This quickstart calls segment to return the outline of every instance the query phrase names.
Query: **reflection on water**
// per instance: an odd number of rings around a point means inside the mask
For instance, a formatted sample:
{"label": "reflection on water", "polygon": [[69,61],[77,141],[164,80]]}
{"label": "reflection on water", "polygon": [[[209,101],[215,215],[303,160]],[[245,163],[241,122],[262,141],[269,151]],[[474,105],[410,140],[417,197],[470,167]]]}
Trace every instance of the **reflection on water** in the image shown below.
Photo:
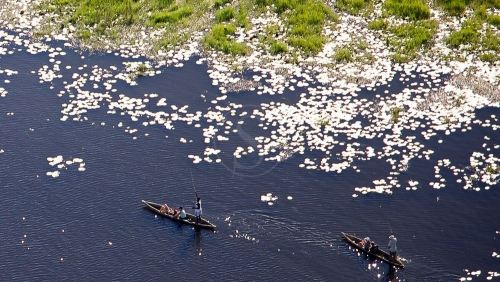
{"label": "reflection on water", "polygon": [[195,250],[197,254],[201,256],[202,254],[202,232],[200,228],[194,228],[194,231],[192,237],[192,246]]}

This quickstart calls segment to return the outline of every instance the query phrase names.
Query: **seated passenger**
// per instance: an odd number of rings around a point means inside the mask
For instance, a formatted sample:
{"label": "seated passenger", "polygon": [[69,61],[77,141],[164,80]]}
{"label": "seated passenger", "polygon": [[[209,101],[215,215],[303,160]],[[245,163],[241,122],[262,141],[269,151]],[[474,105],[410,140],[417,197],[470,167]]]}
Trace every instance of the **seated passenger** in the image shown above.
{"label": "seated passenger", "polygon": [[361,240],[356,244],[360,247],[364,247],[365,243],[365,242],[364,238],[363,240]]}
{"label": "seated passenger", "polygon": [[367,237],[364,239],[365,243],[363,247],[366,251],[370,251],[371,243],[370,239],[371,238]]}
{"label": "seated passenger", "polygon": [[184,209],[182,208],[184,207],[179,207],[179,214],[180,212],[179,216],[181,219],[185,219],[186,217],[186,213]]}
{"label": "seated passenger", "polygon": [[173,216],[181,219],[185,219],[186,218],[186,214],[183,208],[184,207],[179,207],[179,210],[174,210]]}
{"label": "seated passenger", "polygon": [[167,204],[165,204],[160,208],[160,212],[163,213],[168,213],[170,209]]}
{"label": "seated passenger", "polygon": [[377,252],[378,254],[379,249],[378,245],[373,242],[371,244],[371,252],[376,254]]}

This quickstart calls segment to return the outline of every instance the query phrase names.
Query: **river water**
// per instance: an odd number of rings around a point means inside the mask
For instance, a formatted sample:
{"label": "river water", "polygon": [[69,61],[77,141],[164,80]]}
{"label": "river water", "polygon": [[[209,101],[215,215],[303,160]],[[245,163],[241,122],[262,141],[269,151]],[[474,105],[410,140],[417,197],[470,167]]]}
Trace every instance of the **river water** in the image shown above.
{"label": "river water", "polygon": [[[60,47],[65,56],[58,56],[61,77],[41,83],[38,71],[46,64],[51,70],[50,51],[30,55],[23,46],[6,45],[7,53],[0,56],[0,68],[19,72],[12,75],[0,73],[0,86],[9,92],[0,99],[0,190],[1,199],[0,233],[1,281],[372,281],[456,281],[468,277],[475,281],[486,281],[490,272],[500,272],[500,259],[491,254],[500,251],[500,190],[498,185],[477,192],[465,189],[451,180],[444,189],[434,189],[427,184],[435,179],[433,166],[441,159],[449,159],[457,166],[467,166],[472,153],[478,151],[499,155],[492,145],[500,143],[500,132],[477,124],[469,131],[440,136],[425,142],[427,148],[435,151],[430,161],[418,159],[400,177],[400,181],[419,180],[418,190],[394,189],[393,194],[368,193],[353,197],[354,187],[370,184],[380,174],[382,179],[391,169],[384,159],[357,163],[361,173],[351,169],[341,173],[299,168],[305,157],[314,158],[314,151],[292,156],[282,162],[266,161],[261,157],[235,158],[229,145],[247,147],[261,131],[256,121],[246,120],[231,137],[229,143],[211,141],[210,145],[221,150],[219,162],[194,162],[188,155],[203,155],[206,145],[202,129],[209,126],[202,118],[199,127],[180,121],[173,121],[173,131],[157,124],[141,124],[150,121],[146,116],[134,121],[128,116],[109,112],[105,98],[95,104],[99,106],[80,115],[80,120],[62,120],[64,105],[71,102],[70,94],[58,95],[71,80],[73,73],[90,73],[94,66],[109,70],[111,65],[121,69],[124,61],[134,61],[110,54],[92,54],[77,52],[58,43],[48,42],[50,47]],[[222,95],[207,74],[207,66],[192,59],[179,68],[161,66],[157,75],[136,78],[137,87],[118,80],[109,94],[116,101],[121,93],[129,97],[144,98],[144,94],[156,93],[170,105],[189,105],[189,113],[204,112],[214,107],[209,101]],[[341,239],[341,232],[353,233],[361,237],[369,236],[385,249],[391,229],[398,239],[399,255],[404,258],[406,268],[390,275],[388,265],[370,260],[352,250]],[[177,206],[192,207],[194,200],[193,185],[203,200],[204,216],[217,226],[216,231],[196,230],[159,217],[142,207],[141,199]],[[231,101],[250,111],[263,102],[297,103],[300,92],[287,91],[278,98],[244,91],[227,94]],[[486,120],[499,109],[484,108],[476,111],[476,118]],[[61,168],[49,164],[57,156],[62,156]],[[101,84],[95,89],[89,84],[82,88],[104,92]],[[235,124],[245,118],[227,115]],[[146,109],[156,111],[156,102],[147,105]],[[391,87],[401,87],[396,76]],[[58,178],[46,174],[58,170]],[[491,152],[482,146],[487,142]],[[127,126],[138,131],[126,131]],[[482,271],[478,276],[471,271]]]}

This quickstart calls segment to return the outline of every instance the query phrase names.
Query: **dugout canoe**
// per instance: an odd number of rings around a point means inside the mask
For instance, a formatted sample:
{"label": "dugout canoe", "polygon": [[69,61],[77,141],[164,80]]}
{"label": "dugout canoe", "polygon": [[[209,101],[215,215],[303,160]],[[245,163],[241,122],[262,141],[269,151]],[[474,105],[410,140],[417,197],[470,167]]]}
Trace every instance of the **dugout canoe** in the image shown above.
{"label": "dugout canoe", "polygon": [[142,199],[142,203],[144,203],[148,209],[149,209],[155,213],[163,217],[168,218],[174,221],[180,222],[185,224],[197,227],[212,229],[216,228],[216,225],[215,225],[211,223],[207,220],[203,218],[201,220],[199,223],[196,223],[196,217],[192,214],[186,212],[186,218],[182,219],[160,211],[162,204],[155,203],[143,200]]}
{"label": "dugout canoe", "polygon": [[390,257],[390,254],[380,249],[379,248],[377,252],[367,251],[362,247],[361,248],[358,244],[362,239],[352,235],[342,232],[342,234],[344,237],[344,241],[351,245],[362,252],[376,258],[389,264],[393,266],[398,267],[404,269],[404,265],[400,259],[395,260]]}

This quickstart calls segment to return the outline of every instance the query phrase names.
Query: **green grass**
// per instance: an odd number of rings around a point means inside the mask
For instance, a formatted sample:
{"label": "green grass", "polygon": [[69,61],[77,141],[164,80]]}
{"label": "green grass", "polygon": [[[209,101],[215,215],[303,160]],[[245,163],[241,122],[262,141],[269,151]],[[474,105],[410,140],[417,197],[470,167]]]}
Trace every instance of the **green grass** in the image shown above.
{"label": "green grass", "polygon": [[88,39],[92,36],[91,35],[90,31],[86,30],[82,31],[79,35],[79,38],[84,39]]}
{"label": "green grass", "polygon": [[234,7],[228,6],[230,7],[226,7],[216,12],[215,17],[217,22],[227,22],[234,18],[236,13],[235,12],[233,8]]}
{"label": "green grass", "polygon": [[226,5],[227,4],[233,2],[230,0],[215,0],[214,4],[214,8],[218,8]]}
{"label": "green grass", "polygon": [[171,6],[174,1],[175,0],[156,0],[154,4],[154,7],[159,10],[162,10],[167,8]]}
{"label": "green grass", "polygon": [[438,24],[435,20],[428,20],[424,21],[419,21],[392,27],[388,30],[397,38],[388,40],[393,49],[396,53],[393,57],[394,61],[400,63],[407,62],[416,57],[418,52],[422,50],[427,50],[432,44],[434,36],[437,30]]}
{"label": "green grass", "polygon": [[352,62],[353,59],[350,50],[346,48],[339,48],[335,54],[335,58],[334,56],[336,62]]}
{"label": "green grass", "polygon": [[437,2],[440,6],[444,8],[447,13],[453,16],[457,16],[462,15],[464,11],[466,6],[466,0],[438,0]]}
{"label": "green grass", "polygon": [[137,67],[137,71],[141,72],[145,72],[147,70],[147,66],[143,64],[141,64]]}
{"label": "green grass", "polygon": [[461,29],[452,33],[447,39],[447,43],[454,48],[458,48],[462,45],[470,45],[474,47],[480,43],[480,34],[478,31],[482,26],[482,22],[476,19],[472,19],[464,22]]}
{"label": "green grass", "polygon": [[270,53],[273,55],[281,54],[282,53],[286,53],[288,50],[288,48],[286,44],[282,42],[274,42],[273,44],[272,42],[270,49]]}
{"label": "green grass", "polygon": [[158,42],[159,47],[163,47],[167,49],[171,48],[180,44],[187,41],[189,39],[189,35],[184,33],[169,33],[164,35],[162,39]]}
{"label": "green grass", "polygon": [[494,164],[496,165],[488,164],[486,167],[486,172],[495,174],[500,173],[500,164]]}
{"label": "green grass", "polygon": [[236,27],[231,24],[223,25],[225,24],[219,24],[214,26],[213,26],[211,31],[204,39],[205,47],[221,51],[226,54],[239,55],[245,55],[247,51],[246,50],[246,45],[244,44],[235,42],[227,36],[232,35],[236,32]]}
{"label": "green grass", "polygon": [[399,121],[399,117],[400,113],[401,112],[405,109],[397,107],[392,110],[392,115],[391,120],[395,123],[397,123]]}
{"label": "green grass", "polygon": [[387,29],[388,25],[388,21],[381,19],[377,20],[375,20],[371,21],[368,25],[368,28],[374,30],[383,30]]}
{"label": "green grass", "polygon": [[487,29],[485,35],[481,37],[482,39],[482,46],[484,50],[499,52],[500,52],[500,36],[497,35],[493,30],[489,29]]}
{"label": "green grass", "polygon": [[338,17],[330,8],[321,1],[311,0],[254,0],[256,5],[261,8],[273,5],[275,10],[285,21],[289,36],[288,44],[293,47],[298,49],[307,54],[316,54],[321,50],[327,39],[321,33],[327,21],[337,22]]}
{"label": "green grass", "polygon": [[485,53],[480,55],[480,59],[481,61],[491,63],[491,64],[496,62],[500,60],[499,56],[498,56],[494,54],[489,53]]}
{"label": "green grass", "polygon": [[486,6],[482,5],[474,11],[474,14],[476,18],[482,20],[486,20],[488,15],[487,16],[487,11]]}
{"label": "green grass", "polygon": [[72,23],[82,23],[89,26],[95,26],[99,24],[110,26],[116,24],[122,24],[129,25],[135,22],[137,14],[140,9],[142,4],[131,0],[114,1],[92,0],[82,0],[84,1],[72,0],[63,1],[57,0],[52,0],[51,4],[59,7],[67,5],[77,6],[75,11],[69,20]]}
{"label": "green grass", "polygon": [[316,123],[321,127],[324,127],[328,125],[329,124],[329,120],[320,120]]}
{"label": "green grass", "polygon": [[423,0],[386,0],[383,4],[383,8],[390,14],[402,18],[407,18],[411,20],[417,20],[428,19],[430,16],[430,11],[428,7]]}
{"label": "green grass", "polygon": [[180,20],[189,16],[193,13],[193,8],[189,6],[184,6],[174,5],[165,11],[157,12],[152,14],[151,16],[151,20],[153,24],[174,23],[176,23],[180,21]]}
{"label": "green grass", "polygon": [[240,27],[247,28],[249,25],[249,21],[248,16],[247,7],[241,3],[240,3],[239,7],[239,11],[237,16],[236,18],[236,22]]}
{"label": "green grass", "polygon": [[485,9],[496,8],[500,8],[500,0],[437,0],[437,4],[443,8],[449,15],[456,16],[460,16],[464,13],[466,6],[476,11],[483,12],[480,10]]}
{"label": "green grass", "polygon": [[492,25],[496,27],[498,29],[500,29],[500,16],[498,15],[491,15],[487,17],[487,22]]}
{"label": "green grass", "polygon": [[341,10],[349,12],[352,14],[357,15],[362,10],[368,6],[369,0],[338,0],[336,3],[336,7]]}

